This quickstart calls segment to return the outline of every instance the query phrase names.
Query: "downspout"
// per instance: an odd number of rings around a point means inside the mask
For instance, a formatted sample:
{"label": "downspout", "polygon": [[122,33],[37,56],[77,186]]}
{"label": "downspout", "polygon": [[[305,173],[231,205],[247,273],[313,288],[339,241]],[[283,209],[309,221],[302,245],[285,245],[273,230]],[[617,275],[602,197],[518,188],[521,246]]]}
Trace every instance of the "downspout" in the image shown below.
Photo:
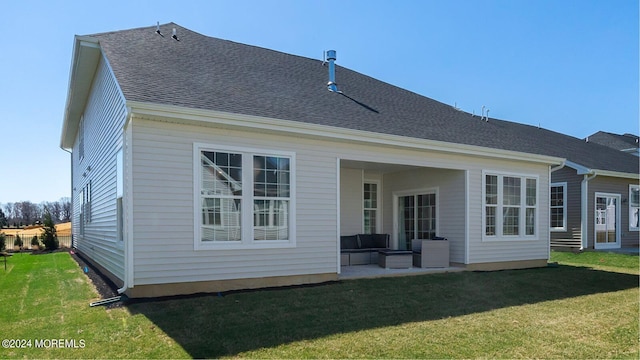
{"label": "downspout", "polygon": [[566,161],[563,161],[561,164],[555,167],[550,167],[550,168],[549,175],[550,173],[549,179],[551,183],[551,173],[556,171],[560,170],[565,167],[566,163]]}
{"label": "downspout", "polygon": [[[74,197],[73,192],[74,194],[73,187],[73,154],[71,150],[68,150],[62,147],[61,148],[62,150],[69,153],[70,155],[70,161],[71,165],[70,170],[70,188],[71,212],[71,216],[70,221],[73,221],[73,199]],[[73,234],[73,228],[72,226],[71,232],[72,236],[71,241],[71,247],[73,248],[74,243]]]}
{"label": "downspout", "polygon": [[336,200],[337,205],[336,212],[336,224],[337,222],[336,234],[337,242],[336,249],[338,261],[337,262],[337,267],[336,271],[339,276],[341,273],[341,266],[344,264],[341,264],[341,244],[340,240],[341,232],[341,186],[341,171],[340,173],[341,165],[341,159],[337,157],[336,166],[336,179],[337,183]]}
{"label": "downspout", "polygon": [[581,206],[581,246],[580,251],[582,251],[588,247],[588,182],[596,177],[598,175],[593,171],[590,173],[585,174],[581,183],[581,193],[582,197]]}
{"label": "downspout", "polygon": [[130,287],[132,270],[130,267],[133,266],[133,258],[132,229],[132,223],[131,219],[132,213],[132,184],[130,184],[132,175],[131,173],[132,151],[131,147],[132,131],[131,123],[132,121],[132,111],[130,107],[127,107],[127,119],[123,127],[123,189],[124,200],[123,207],[125,224],[123,224],[124,260],[124,269],[123,284],[121,288],[117,289],[117,294],[123,294]]}

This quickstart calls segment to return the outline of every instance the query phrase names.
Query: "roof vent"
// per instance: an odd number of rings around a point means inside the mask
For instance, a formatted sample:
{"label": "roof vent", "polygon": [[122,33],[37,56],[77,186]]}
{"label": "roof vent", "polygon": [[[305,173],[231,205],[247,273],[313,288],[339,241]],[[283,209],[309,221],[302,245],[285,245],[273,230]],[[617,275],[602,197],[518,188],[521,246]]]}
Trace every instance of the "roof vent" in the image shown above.
{"label": "roof vent", "polygon": [[156,33],[159,35],[163,37],[165,36],[161,33],[159,21],[157,22]]}
{"label": "roof vent", "polygon": [[482,108],[482,112],[480,120],[485,120],[483,121],[488,122],[489,120],[489,111],[490,111],[487,107],[486,112],[486,116],[485,114],[485,110],[486,106],[483,105]]}
{"label": "roof vent", "polygon": [[173,28],[172,33],[172,38],[177,41],[180,41],[177,35],[176,28]]}
{"label": "roof vent", "polygon": [[327,84],[328,90],[334,92],[339,92],[335,80],[335,69],[336,51],[334,50],[328,50],[326,53],[326,57],[325,61],[328,61],[329,65],[328,69],[329,73],[329,80]]}

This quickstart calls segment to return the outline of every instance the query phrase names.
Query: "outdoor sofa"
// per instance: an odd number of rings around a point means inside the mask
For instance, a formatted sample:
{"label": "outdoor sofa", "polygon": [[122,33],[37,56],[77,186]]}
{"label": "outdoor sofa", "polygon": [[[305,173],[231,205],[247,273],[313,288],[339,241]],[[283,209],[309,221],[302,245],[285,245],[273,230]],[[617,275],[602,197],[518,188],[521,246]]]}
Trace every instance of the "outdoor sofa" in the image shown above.
{"label": "outdoor sofa", "polygon": [[340,240],[341,250],[341,265],[346,266],[372,264],[378,264],[378,250],[387,249],[389,248],[389,234],[356,234],[358,235],[341,236]]}

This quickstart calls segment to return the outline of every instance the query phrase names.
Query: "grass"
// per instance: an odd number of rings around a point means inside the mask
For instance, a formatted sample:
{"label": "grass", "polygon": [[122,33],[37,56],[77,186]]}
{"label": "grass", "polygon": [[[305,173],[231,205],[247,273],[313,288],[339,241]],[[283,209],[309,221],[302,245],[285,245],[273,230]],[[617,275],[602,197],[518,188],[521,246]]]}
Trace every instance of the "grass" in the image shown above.
{"label": "grass", "polygon": [[73,260],[65,252],[43,255],[18,254],[9,260],[10,268],[0,279],[3,295],[1,300],[0,327],[4,339],[83,339],[86,347],[78,349],[0,349],[0,358],[186,358],[190,357],[307,358],[639,358],[639,338],[638,257],[613,254],[602,255],[553,253],[552,261],[560,262],[560,266],[552,268],[491,272],[470,272],[346,281],[319,286],[233,293],[221,297],[212,295],[133,304],[116,309],[90,308],[87,304],[98,296]]}
{"label": "grass", "polygon": [[589,251],[580,253],[566,252],[558,252],[554,251],[552,254],[551,260],[565,264],[580,266],[586,266],[595,267],[601,269],[612,269],[616,271],[624,271],[628,270],[637,272],[640,266],[639,257],[634,255],[617,254],[613,253]]}
{"label": "grass", "polygon": [[[31,340],[30,347],[22,348],[0,348],[0,358],[89,358],[182,357],[189,356],[176,343],[169,338],[148,319],[142,315],[133,316],[124,307],[108,310],[101,308],[89,308],[89,302],[98,300],[98,294],[68,253],[60,252],[40,255],[31,255],[27,253],[19,253],[9,258],[7,271],[0,270],[0,287],[2,291],[0,302],[0,332],[2,339],[18,339]],[[35,347],[37,341],[53,339],[75,340],[78,347],[83,339],[84,348]]]}

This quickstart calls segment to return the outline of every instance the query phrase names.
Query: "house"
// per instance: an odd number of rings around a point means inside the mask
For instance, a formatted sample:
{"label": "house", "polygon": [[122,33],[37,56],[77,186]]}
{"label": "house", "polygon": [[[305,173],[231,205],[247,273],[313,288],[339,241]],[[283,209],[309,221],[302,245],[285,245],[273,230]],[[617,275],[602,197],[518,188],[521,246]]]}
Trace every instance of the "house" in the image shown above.
{"label": "house", "polygon": [[[624,247],[638,247],[640,235],[640,181],[637,142],[638,137],[630,134],[620,135],[600,131],[586,138],[581,151],[567,151],[565,166],[552,173],[551,196],[551,248],[580,250],[587,249],[614,249]],[[611,152],[610,148],[619,153]]]}
{"label": "house", "polygon": [[635,155],[636,156],[640,156],[640,151],[639,136],[628,133],[622,135],[601,131],[599,131],[591,135],[586,138],[585,141],[593,142]]}
{"label": "house", "polygon": [[534,127],[471,114],[337,65],[335,50],[321,61],[205,36],[170,22],[164,25],[75,37],[67,101],[60,145],[71,152],[74,244],[78,251],[103,270],[128,296],[143,297],[323,282],[337,279],[341,271],[339,236],[363,233],[388,233],[394,249],[408,249],[413,238],[447,237],[450,244],[450,264],[473,269],[489,270],[546,266],[549,252],[549,194],[552,171],[564,166],[564,154],[549,153],[545,135],[555,133]]}

